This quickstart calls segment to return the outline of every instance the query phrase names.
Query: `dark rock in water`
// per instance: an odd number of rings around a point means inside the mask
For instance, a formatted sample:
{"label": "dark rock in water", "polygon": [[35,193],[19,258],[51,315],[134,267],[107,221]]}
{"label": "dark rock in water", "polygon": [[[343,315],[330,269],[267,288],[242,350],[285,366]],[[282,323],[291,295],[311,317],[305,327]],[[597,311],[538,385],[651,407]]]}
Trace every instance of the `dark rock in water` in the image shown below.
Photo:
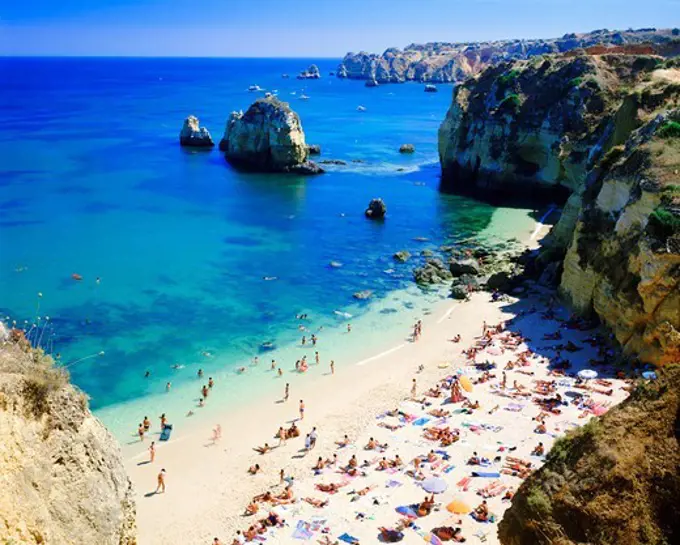
{"label": "dark rock in water", "polygon": [[308,67],[308,69],[300,73],[297,77],[297,79],[320,79],[321,75],[318,67],[314,63]]}
{"label": "dark rock in water", "polygon": [[398,312],[398,310],[394,308],[384,308],[384,309],[379,310],[380,314],[393,314]]}
{"label": "dark rock in water", "polygon": [[452,298],[460,300],[465,300],[468,296],[468,292],[465,286],[461,285],[454,285],[451,289],[451,294]]}
{"label": "dark rock in water", "polygon": [[362,290],[364,291],[357,292],[353,294],[354,299],[363,300],[369,299],[372,295],[374,293],[370,290]]}
{"label": "dark rock in water", "polygon": [[289,173],[303,175],[314,175],[321,174],[326,171],[316,163],[312,161],[306,161],[300,164],[287,167],[282,171]]}
{"label": "dark rock in water", "polygon": [[426,257],[432,257],[434,256],[434,252],[432,250],[428,249],[425,249],[420,252],[420,254],[421,256]]}
{"label": "dark rock in water", "polygon": [[366,217],[373,219],[381,219],[385,217],[386,213],[386,206],[382,199],[378,198],[371,200],[365,212]]}
{"label": "dark rock in water", "polygon": [[326,164],[342,166],[347,165],[347,162],[342,160],[332,159],[329,159],[325,160],[319,161],[320,164]]}
{"label": "dark rock in water", "polygon": [[451,280],[452,276],[449,270],[439,258],[428,258],[423,266],[414,269],[414,275],[415,281],[419,284],[439,284]]}
{"label": "dark rock in water", "polygon": [[449,269],[453,276],[460,276],[464,274],[477,275],[480,273],[480,267],[477,261],[473,259],[451,259],[449,263]]}
{"label": "dark rock in water", "polygon": [[394,259],[399,262],[403,263],[407,261],[411,256],[410,252],[406,251],[397,251],[393,256]]}
{"label": "dark rock in water", "polygon": [[260,345],[260,352],[265,352],[275,350],[276,346],[273,342],[265,342]]}
{"label": "dark rock in water", "polygon": [[398,172],[404,172],[406,169],[402,167],[400,167],[395,170]]}
{"label": "dark rock in water", "polygon": [[367,162],[361,159],[352,159],[352,163],[364,163]]}
{"label": "dark rock in water", "polygon": [[320,155],[321,153],[321,147],[320,145],[312,144],[308,144],[307,147],[308,155]]}
{"label": "dark rock in water", "polygon": [[399,149],[399,152],[403,154],[408,153],[414,153],[415,151],[415,146],[412,144],[402,144]]}
{"label": "dark rock in water", "polygon": [[434,93],[438,92],[438,88],[434,85],[430,84],[426,84],[428,85],[425,85],[424,92],[430,93]]}
{"label": "dark rock in water", "polygon": [[369,79],[371,80],[367,80],[365,84],[365,87],[376,87],[380,84],[374,79]]}
{"label": "dark rock in water", "polygon": [[329,76],[335,76],[335,72],[331,71],[329,72]]}
{"label": "dark rock in water", "polygon": [[185,147],[206,148],[210,148],[214,146],[214,143],[208,130],[204,127],[199,127],[199,119],[194,116],[188,116],[184,121],[179,137],[180,145]]}

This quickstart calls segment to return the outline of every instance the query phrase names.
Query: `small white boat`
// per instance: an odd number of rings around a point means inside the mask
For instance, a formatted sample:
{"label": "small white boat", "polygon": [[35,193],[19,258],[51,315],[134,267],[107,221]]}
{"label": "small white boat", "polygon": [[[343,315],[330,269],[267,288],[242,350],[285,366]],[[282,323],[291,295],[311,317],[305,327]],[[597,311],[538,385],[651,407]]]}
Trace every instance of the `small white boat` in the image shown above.
{"label": "small white boat", "polygon": [[359,112],[364,112],[368,109],[367,108],[361,105],[360,105],[355,109]]}
{"label": "small white boat", "polygon": [[308,100],[310,97],[304,94],[299,97],[299,98],[303,100]]}
{"label": "small white boat", "polygon": [[252,85],[248,87],[248,90],[252,92],[253,91],[260,91],[264,90],[257,85]]}

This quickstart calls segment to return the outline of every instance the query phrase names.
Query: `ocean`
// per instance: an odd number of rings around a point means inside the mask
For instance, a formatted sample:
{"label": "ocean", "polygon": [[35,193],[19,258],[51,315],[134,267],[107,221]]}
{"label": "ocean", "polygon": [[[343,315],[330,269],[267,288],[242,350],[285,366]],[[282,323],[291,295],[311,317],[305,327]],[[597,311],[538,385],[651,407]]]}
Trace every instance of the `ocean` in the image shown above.
{"label": "ocean", "polygon": [[[412,272],[421,252],[472,238],[492,242],[527,236],[534,228],[534,210],[498,207],[438,192],[437,130],[450,104],[452,85],[439,85],[439,93],[424,93],[421,84],[387,85],[369,89],[360,81],[340,80],[328,75],[339,63],[332,59],[2,58],[0,157],[0,314],[7,324],[27,328],[32,338],[69,368],[73,382],[89,395],[92,408],[119,438],[129,437],[144,414],[181,413],[196,405],[199,389],[198,368],[217,380],[224,406],[251,400],[268,388],[281,387],[269,369],[272,358],[285,371],[285,380],[294,380],[294,362],[305,354],[312,362],[318,349],[325,372],[330,358],[340,367],[404,337],[413,322],[446,293],[437,290],[424,294],[413,285]],[[263,93],[247,91],[252,84],[276,94],[299,113],[308,143],[321,144],[323,158],[347,161],[316,178],[238,173],[227,165],[220,151],[188,151],[178,146],[178,134],[185,116],[196,115],[218,143],[230,111],[244,110]],[[385,222],[369,222],[362,213],[373,197],[384,198],[389,212]],[[295,75],[314,61],[324,76],[319,80],[296,80]],[[404,265],[391,258],[398,250],[409,250],[415,257]],[[301,336],[318,335],[317,347],[299,345]],[[404,142],[416,145],[412,156],[397,153]],[[352,294],[371,289],[371,299],[360,302]]]}

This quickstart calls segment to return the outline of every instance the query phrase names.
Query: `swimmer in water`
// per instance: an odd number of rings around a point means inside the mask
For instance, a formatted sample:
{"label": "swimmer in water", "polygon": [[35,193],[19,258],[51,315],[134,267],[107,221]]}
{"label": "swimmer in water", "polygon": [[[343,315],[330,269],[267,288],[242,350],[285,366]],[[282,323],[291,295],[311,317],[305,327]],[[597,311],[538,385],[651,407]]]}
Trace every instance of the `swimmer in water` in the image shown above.
{"label": "swimmer in water", "polygon": [[166,385],[166,392],[169,392],[171,388],[171,382],[167,382]]}
{"label": "swimmer in water", "polygon": [[204,375],[204,373],[202,369],[199,369],[197,373],[198,378],[202,378]]}
{"label": "swimmer in water", "polygon": [[149,378],[151,373],[148,369],[145,373],[144,378]]}
{"label": "swimmer in water", "polygon": [[347,325],[347,332],[350,333],[351,331],[351,325],[349,322]]}
{"label": "swimmer in water", "polygon": [[279,366],[277,373],[278,371],[278,375],[280,378],[283,374],[283,372],[281,368]]}
{"label": "swimmer in water", "polygon": [[237,369],[237,372],[240,374],[244,373],[246,370],[246,368],[245,367],[241,367]]}
{"label": "swimmer in water", "polygon": [[271,369],[272,371],[276,370],[276,362],[273,358],[271,361]]}

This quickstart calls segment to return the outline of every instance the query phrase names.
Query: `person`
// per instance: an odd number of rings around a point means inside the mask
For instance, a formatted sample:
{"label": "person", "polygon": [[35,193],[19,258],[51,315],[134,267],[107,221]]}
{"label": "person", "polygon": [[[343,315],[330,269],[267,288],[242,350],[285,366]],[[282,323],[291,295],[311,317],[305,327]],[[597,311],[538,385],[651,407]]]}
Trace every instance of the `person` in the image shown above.
{"label": "person", "polygon": [[348,323],[347,326],[347,332],[350,333],[351,331],[351,323]]}
{"label": "person", "polygon": [[163,494],[165,491],[165,482],[166,470],[163,468],[159,473],[157,477],[157,488],[155,492],[155,493],[159,493],[159,489]]}
{"label": "person", "polygon": [[302,336],[301,343],[302,346],[306,345],[306,336]]}
{"label": "person", "polygon": [[217,538],[219,537],[214,537],[213,544],[214,545],[222,545],[222,542]]}
{"label": "person", "polygon": [[305,438],[305,450],[308,451],[311,449],[311,439],[310,434],[307,434]]}
{"label": "person", "polygon": [[398,542],[402,540],[405,535],[401,532],[393,529],[389,529],[384,527],[380,527],[379,530],[381,534],[381,539],[383,542],[390,543]]}
{"label": "person", "polygon": [[209,393],[209,390],[207,386],[205,385],[204,384],[201,390],[202,396],[205,400],[206,399]]}
{"label": "person", "polygon": [[144,378],[149,378],[151,374],[152,373],[148,370],[146,370],[145,373]]}
{"label": "person", "polygon": [[151,424],[150,419],[149,421],[148,416],[145,416],[143,420],[144,431],[147,432],[149,431]]}
{"label": "person", "polygon": [[542,442],[539,442],[532,452],[532,455],[539,456],[543,456],[545,451],[545,450],[544,446]]}
{"label": "person", "polygon": [[283,374],[283,372],[281,368],[279,366],[278,371],[278,375],[280,378]]}
{"label": "person", "polygon": [[276,436],[279,440],[279,446],[285,444],[287,436],[286,432],[283,427],[280,427],[276,435]]}
{"label": "person", "polygon": [[166,388],[166,392],[169,392],[171,388],[171,382],[167,382],[166,385],[165,390]]}
{"label": "person", "polygon": [[156,442],[152,441],[149,447],[150,464],[151,463],[153,463],[155,459],[155,443]]}
{"label": "person", "polygon": [[214,386],[214,381],[212,377],[209,377],[208,386],[209,389],[212,389]]}
{"label": "person", "polygon": [[320,471],[324,469],[325,465],[325,464],[322,457],[320,456],[319,455],[316,465],[311,468],[315,471]]}
{"label": "person", "polygon": [[303,420],[304,418],[305,406],[303,400],[300,400],[299,407],[300,420]]}
{"label": "person", "polygon": [[338,441],[336,441],[336,445],[337,445],[340,447],[345,447],[349,445],[350,443],[350,441],[348,435],[345,434],[342,440]]}
{"label": "person", "polygon": [[316,365],[319,365],[320,361],[320,358],[319,353],[317,350],[315,353],[315,361]]}
{"label": "person", "polygon": [[486,500],[482,500],[484,501],[474,510],[474,517],[479,521],[484,522],[488,520],[489,514],[488,508]]}
{"label": "person", "polygon": [[316,427],[314,427],[309,435],[310,439],[310,449],[314,449],[315,447],[318,435],[317,432]]}
{"label": "person", "polygon": [[267,444],[269,443],[265,443],[264,446],[260,447],[256,447],[254,450],[263,455],[270,451],[271,449],[271,447]]}
{"label": "person", "polygon": [[202,378],[204,375],[204,373],[202,369],[199,369],[197,373],[198,378]]}
{"label": "person", "polygon": [[285,479],[285,476],[284,469],[281,469],[279,474],[280,478],[280,483],[283,483]]}
{"label": "person", "polygon": [[143,426],[141,422],[138,427],[138,434],[140,438],[140,441],[144,442],[144,431],[145,431]]}
{"label": "person", "polygon": [[232,545],[244,545],[245,541],[245,539],[240,530],[236,531],[236,535],[233,540]]}
{"label": "person", "polygon": [[271,369],[272,371],[276,370],[276,362],[273,358],[271,361]]}
{"label": "person", "polygon": [[433,508],[435,503],[434,498],[434,494],[432,494],[430,498],[426,497],[422,503],[420,503],[416,511],[419,517],[423,517],[429,515]]}
{"label": "person", "polygon": [[416,397],[417,389],[417,383],[415,378],[412,380],[411,397],[415,398]]}
{"label": "person", "polygon": [[334,375],[334,369],[335,367],[334,360],[331,360],[330,365],[331,374]]}
{"label": "person", "polygon": [[284,401],[287,401],[289,397],[289,390],[290,386],[289,383],[286,383],[285,388],[284,397]]}
{"label": "person", "polygon": [[258,463],[249,468],[248,473],[252,475],[256,475],[261,469]]}
{"label": "person", "polygon": [[255,356],[252,361],[252,363],[255,367],[256,366],[259,364],[259,357]]}

